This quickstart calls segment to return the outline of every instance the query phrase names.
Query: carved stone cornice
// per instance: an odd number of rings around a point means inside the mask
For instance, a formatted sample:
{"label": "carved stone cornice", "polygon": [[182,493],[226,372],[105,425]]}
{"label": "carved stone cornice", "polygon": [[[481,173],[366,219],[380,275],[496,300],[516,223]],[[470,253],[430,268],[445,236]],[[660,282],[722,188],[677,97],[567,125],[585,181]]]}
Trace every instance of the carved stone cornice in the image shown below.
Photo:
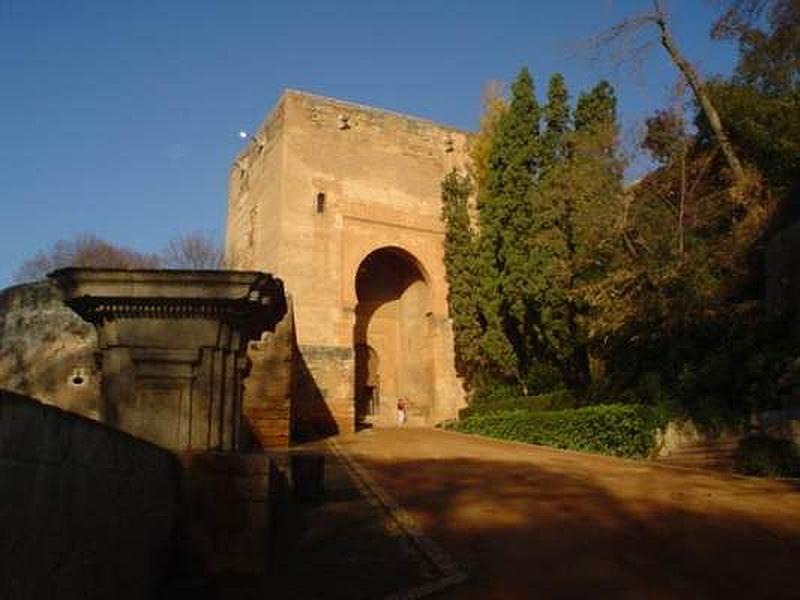
{"label": "carved stone cornice", "polygon": [[58,283],[64,294],[64,302],[85,320],[96,325],[120,319],[189,319],[212,320],[230,324],[243,331],[248,338],[258,338],[263,330],[272,329],[287,311],[282,282],[268,274],[251,271],[124,270],[120,269],[65,268],[50,273],[49,277]]}

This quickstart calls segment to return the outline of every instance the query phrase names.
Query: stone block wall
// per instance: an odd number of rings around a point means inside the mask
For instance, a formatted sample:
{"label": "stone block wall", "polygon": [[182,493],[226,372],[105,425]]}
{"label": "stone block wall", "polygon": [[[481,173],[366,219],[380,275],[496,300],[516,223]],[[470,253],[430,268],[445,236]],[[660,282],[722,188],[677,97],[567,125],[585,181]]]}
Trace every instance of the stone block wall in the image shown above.
{"label": "stone block wall", "polygon": [[785,409],[754,413],[749,424],[737,426],[730,425],[712,432],[705,430],[690,419],[681,421],[670,421],[664,431],[658,433],[657,442],[658,452],[656,458],[660,461],[686,467],[711,469],[729,471],[733,469],[735,453],[740,442],[747,436],[753,434],[764,434],[777,439],[789,440],[800,447],[800,409]]}
{"label": "stone block wall", "polygon": [[173,454],[114,429],[23,396],[0,390],[0,577],[0,598],[7,600],[38,598],[80,599],[140,599],[156,597],[168,575],[173,553],[178,509],[178,467]]}
{"label": "stone block wall", "polygon": [[0,292],[0,388],[36,398],[47,404],[52,404],[69,411],[97,419],[100,394],[100,376],[96,365],[97,337],[93,326],[83,320],[63,303],[60,291],[51,282],[39,282],[11,287]]}

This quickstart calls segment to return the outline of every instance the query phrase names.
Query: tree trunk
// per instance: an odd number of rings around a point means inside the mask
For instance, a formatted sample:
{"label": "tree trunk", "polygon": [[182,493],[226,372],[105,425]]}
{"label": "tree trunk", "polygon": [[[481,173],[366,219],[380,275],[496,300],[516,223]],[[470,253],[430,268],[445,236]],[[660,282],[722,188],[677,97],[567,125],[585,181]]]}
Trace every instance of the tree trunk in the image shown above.
{"label": "tree trunk", "polygon": [[667,24],[665,14],[662,9],[660,0],[653,0],[655,8],[655,21],[660,31],[660,41],[674,63],[687,80],[695,95],[711,127],[715,137],[735,178],[736,184],[743,184],[745,176],[744,170],[724,129],[720,118],[707,93],[705,86],[694,68],[680,52]]}
{"label": "tree trunk", "polygon": [[682,138],[680,152],[680,169],[681,173],[680,188],[680,200],[678,222],[679,244],[679,254],[681,263],[684,257],[684,224],[685,208],[687,193],[687,155],[686,140]]}

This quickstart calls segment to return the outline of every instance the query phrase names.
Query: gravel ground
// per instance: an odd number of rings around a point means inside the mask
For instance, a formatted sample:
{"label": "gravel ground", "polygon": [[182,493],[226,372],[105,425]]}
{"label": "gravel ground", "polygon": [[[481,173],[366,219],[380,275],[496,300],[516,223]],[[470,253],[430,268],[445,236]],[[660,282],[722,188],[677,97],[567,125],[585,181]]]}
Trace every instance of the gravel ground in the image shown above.
{"label": "gravel ground", "polygon": [[[797,482],[750,479],[715,473],[498,441],[437,430],[408,428],[366,431],[336,440],[413,519],[421,530],[447,551],[465,570],[470,580],[439,593],[440,598],[721,598],[800,598],[800,488]],[[346,529],[370,531],[367,514]],[[337,542],[328,537],[329,549],[318,552],[336,554]],[[368,563],[378,570],[386,562]],[[327,539],[324,529],[316,534]]]}

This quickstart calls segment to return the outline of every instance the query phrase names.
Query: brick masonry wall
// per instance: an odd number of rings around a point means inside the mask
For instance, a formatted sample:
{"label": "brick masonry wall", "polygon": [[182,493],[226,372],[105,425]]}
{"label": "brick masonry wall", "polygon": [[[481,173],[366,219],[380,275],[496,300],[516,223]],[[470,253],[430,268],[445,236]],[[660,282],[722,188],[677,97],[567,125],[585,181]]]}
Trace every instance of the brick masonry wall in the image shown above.
{"label": "brick masonry wall", "polygon": [[244,383],[243,405],[242,410],[244,420],[243,425],[249,444],[255,449],[281,448],[289,446],[292,404],[293,364],[296,352],[296,342],[291,298],[289,299],[287,313],[274,331],[265,333],[261,340],[249,343],[248,356],[251,366],[249,374]]}
{"label": "brick masonry wall", "polygon": [[177,520],[178,485],[176,457],[164,450],[99,423],[0,389],[0,558],[0,598],[7,600],[28,598],[91,599],[134,599],[155,597],[168,575]]}
{"label": "brick masonry wall", "polygon": [[[317,431],[324,427],[343,432],[354,430],[355,370],[353,365],[355,313],[357,305],[355,278],[366,256],[379,249],[389,248],[405,252],[424,274],[430,296],[424,313],[430,313],[429,339],[425,338],[422,380],[432,380],[405,392],[418,398],[428,424],[454,417],[464,404],[464,393],[456,374],[452,353],[452,334],[446,304],[447,288],[442,257],[441,180],[453,167],[464,168],[468,161],[469,134],[424,120],[338,100],[287,90],[247,148],[238,156],[231,172],[226,235],[226,261],[235,267],[269,271],[282,279],[293,298],[298,349],[294,401],[299,418],[292,417],[300,429],[311,422]],[[403,367],[386,360],[380,363],[386,371]],[[272,417],[262,412],[265,421]]]}

